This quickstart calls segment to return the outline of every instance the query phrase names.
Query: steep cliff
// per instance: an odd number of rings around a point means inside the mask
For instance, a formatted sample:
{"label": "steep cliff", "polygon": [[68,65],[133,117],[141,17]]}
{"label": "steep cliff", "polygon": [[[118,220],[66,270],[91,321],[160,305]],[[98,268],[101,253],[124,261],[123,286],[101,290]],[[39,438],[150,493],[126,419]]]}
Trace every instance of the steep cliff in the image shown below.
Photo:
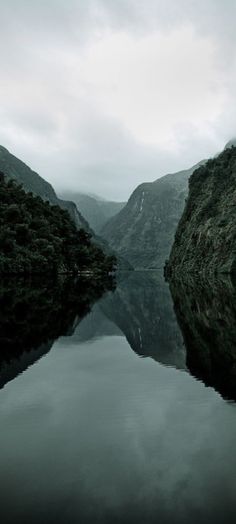
{"label": "steep cliff", "polygon": [[105,225],[101,232],[102,235],[117,252],[123,256],[136,268],[162,268],[166,259],[169,255],[174,239],[174,234],[179,220],[183,211],[188,189],[188,179],[197,166],[191,168],[174,174],[167,175],[151,183],[146,183],[142,184],[136,188],[125,207]]}
{"label": "steep cliff", "polygon": [[168,272],[172,274],[197,272],[210,274],[216,272],[232,273],[236,268],[236,147],[231,146],[225,149],[218,157],[208,161],[205,165],[195,170],[189,181],[189,193],[184,212],[178,226],[168,265]]}

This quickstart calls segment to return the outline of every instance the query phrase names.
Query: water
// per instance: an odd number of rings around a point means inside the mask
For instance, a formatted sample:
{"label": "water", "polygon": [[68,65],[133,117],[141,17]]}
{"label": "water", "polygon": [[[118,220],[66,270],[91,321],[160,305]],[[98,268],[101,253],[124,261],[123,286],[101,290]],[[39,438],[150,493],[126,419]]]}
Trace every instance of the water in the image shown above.
{"label": "water", "polygon": [[117,289],[102,296],[102,287],[80,285],[79,303],[71,299],[71,287],[33,283],[16,286],[12,283],[2,288],[1,345],[4,349],[0,366],[0,471],[1,493],[0,498],[2,522],[47,523],[209,523],[236,522],[236,457],[235,448],[236,422],[235,403],[235,312],[236,308],[235,289],[232,282],[214,282],[208,287],[179,284],[171,287],[172,296],[161,275],[153,273],[136,273],[120,278]]}

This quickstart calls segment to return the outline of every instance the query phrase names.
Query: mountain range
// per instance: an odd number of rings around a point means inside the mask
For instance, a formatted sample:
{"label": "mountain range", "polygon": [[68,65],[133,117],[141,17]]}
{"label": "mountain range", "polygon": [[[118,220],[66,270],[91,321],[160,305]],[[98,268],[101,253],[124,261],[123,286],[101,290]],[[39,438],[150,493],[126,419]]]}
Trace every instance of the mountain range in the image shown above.
{"label": "mountain range", "polygon": [[[163,268],[170,254],[178,225],[185,208],[185,217],[188,212],[185,207],[189,190],[188,186],[189,180],[197,180],[195,172],[203,174],[194,195],[196,199],[197,214],[210,194],[212,184],[217,189],[219,198],[220,192],[217,188],[222,188],[222,181],[225,177],[226,168],[219,159],[224,158],[227,165],[229,158],[228,152],[236,145],[236,139],[234,138],[226,144],[222,158],[219,154],[209,161],[203,160],[190,168],[176,173],[168,174],[152,182],[140,184],[134,191],[127,202],[111,202],[103,200],[95,195],[87,195],[79,192],[65,191],[60,195],[64,198],[59,198],[51,185],[8,151],[0,145],[0,168],[9,178],[13,178],[23,185],[24,189],[40,196],[51,203],[68,210],[78,228],[82,227],[92,234],[94,242],[109,254],[118,254],[120,267],[140,269],[154,269]],[[203,166],[215,165],[217,161],[222,163],[217,165],[218,171],[222,170],[223,176],[219,174],[216,185],[216,175],[208,177],[208,183],[204,179],[204,173],[209,169]],[[233,190],[233,178],[227,175],[227,183],[231,183],[227,203],[233,206],[230,194]],[[224,208],[224,200],[222,197],[220,213],[228,214]],[[221,236],[224,230],[221,225],[221,230],[216,229]],[[194,240],[190,246],[194,255]],[[193,191],[193,182],[190,182],[190,191]],[[188,202],[192,202],[190,194]],[[232,249],[229,244],[227,249]],[[187,243],[183,244],[183,250]],[[231,218],[233,223],[233,212]],[[204,243],[202,245],[204,253]]]}
{"label": "mountain range", "polygon": [[102,235],[116,251],[132,264],[135,269],[153,269],[162,268],[169,255],[174,239],[174,234],[183,210],[188,191],[188,179],[197,167],[205,162],[203,161],[188,169],[164,176],[152,182],[139,185],[132,194],[123,209],[106,223],[101,232]]}
{"label": "mountain range", "polygon": [[4,147],[0,145],[0,169],[7,180],[13,179],[17,183],[21,185],[26,192],[31,193],[36,196],[40,196],[44,201],[48,201],[51,205],[56,205],[69,212],[70,216],[78,229],[82,228],[92,236],[93,242],[103,250],[106,255],[112,255],[116,256],[120,268],[130,269],[132,267],[124,259],[115,253],[113,248],[110,247],[107,241],[95,233],[74,202],[59,198],[50,183],[49,183],[36,172],[19,159],[12,154]]}
{"label": "mountain range", "polygon": [[62,198],[68,200],[73,200],[82,214],[96,234],[100,234],[103,227],[109,219],[110,219],[115,215],[125,206],[126,202],[120,202],[110,201],[102,199],[95,195],[89,195],[82,193],[78,192],[66,191],[62,191],[61,194]]}

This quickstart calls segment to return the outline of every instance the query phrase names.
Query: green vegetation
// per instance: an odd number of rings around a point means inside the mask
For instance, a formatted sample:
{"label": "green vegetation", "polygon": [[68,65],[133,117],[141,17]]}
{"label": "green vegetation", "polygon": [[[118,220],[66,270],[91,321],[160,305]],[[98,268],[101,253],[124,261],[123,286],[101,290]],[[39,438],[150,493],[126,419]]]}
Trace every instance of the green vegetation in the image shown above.
{"label": "green vegetation", "polygon": [[62,200],[58,198],[53,187],[37,173],[34,171],[19,159],[10,153],[7,149],[0,145],[0,169],[5,175],[6,179],[12,179],[17,183],[21,185],[26,192],[31,192],[35,195],[41,197],[44,201],[48,201],[53,205],[57,205],[68,211],[77,228],[82,228],[91,233],[89,226],[73,202]]}
{"label": "green vegetation", "polygon": [[[4,173],[6,180],[14,180],[17,184],[21,185],[25,191],[39,197],[53,205],[57,205],[64,210],[68,211],[71,218],[75,224],[77,229],[81,228],[91,235],[92,242],[102,250],[106,255],[115,257],[118,265],[120,269],[132,269],[131,265],[121,257],[117,255],[115,251],[109,245],[105,240],[95,234],[88,223],[82,215],[74,202],[58,198],[53,187],[37,173],[19,159],[10,153],[7,149],[0,145],[0,170]],[[87,214],[89,215],[89,209]]]}
{"label": "green vegetation", "polygon": [[232,273],[236,268],[236,236],[235,232],[236,220],[236,147],[226,148],[217,158],[209,160],[206,164],[195,171],[189,180],[189,195],[183,215],[179,223],[167,268],[167,272],[172,274],[197,272],[211,274],[217,272]]}
{"label": "green vegetation", "polygon": [[12,180],[7,181],[3,173],[0,173],[0,273],[77,273],[84,270],[89,270],[103,273],[112,271],[116,260],[114,256],[106,256],[100,248],[91,242],[91,235],[83,229],[78,230],[67,212],[56,205],[52,205],[48,202],[43,201],[40,197],[26,192]]}

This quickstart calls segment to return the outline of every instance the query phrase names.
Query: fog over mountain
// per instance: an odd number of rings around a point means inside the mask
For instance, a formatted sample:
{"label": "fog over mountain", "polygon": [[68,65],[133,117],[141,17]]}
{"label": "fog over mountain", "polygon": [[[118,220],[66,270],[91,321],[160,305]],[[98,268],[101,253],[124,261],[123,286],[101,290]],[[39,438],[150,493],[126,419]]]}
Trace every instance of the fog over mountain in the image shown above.
{"label": "fog over mountain", "polygon": [[1,14],[0,55],[1,60],[0,87],[1,97],[0,120],[0,143],[34,168],[59,191],[65,189],[100,194],[109,200],[124,201],[139,183],[155,180],[168,172],[177,172],[195,164],[201,158],[208,158],[223,148],[225,143],[235,135],[235,106],[234,102],[236,77],[235,50],[236,39],[235,28],[236,5],[233,0],[200,0],[196,2],[189,0],[118,0],[69,0],[49,0],[45,2],[30,2],[26,0],[0,0]]}

